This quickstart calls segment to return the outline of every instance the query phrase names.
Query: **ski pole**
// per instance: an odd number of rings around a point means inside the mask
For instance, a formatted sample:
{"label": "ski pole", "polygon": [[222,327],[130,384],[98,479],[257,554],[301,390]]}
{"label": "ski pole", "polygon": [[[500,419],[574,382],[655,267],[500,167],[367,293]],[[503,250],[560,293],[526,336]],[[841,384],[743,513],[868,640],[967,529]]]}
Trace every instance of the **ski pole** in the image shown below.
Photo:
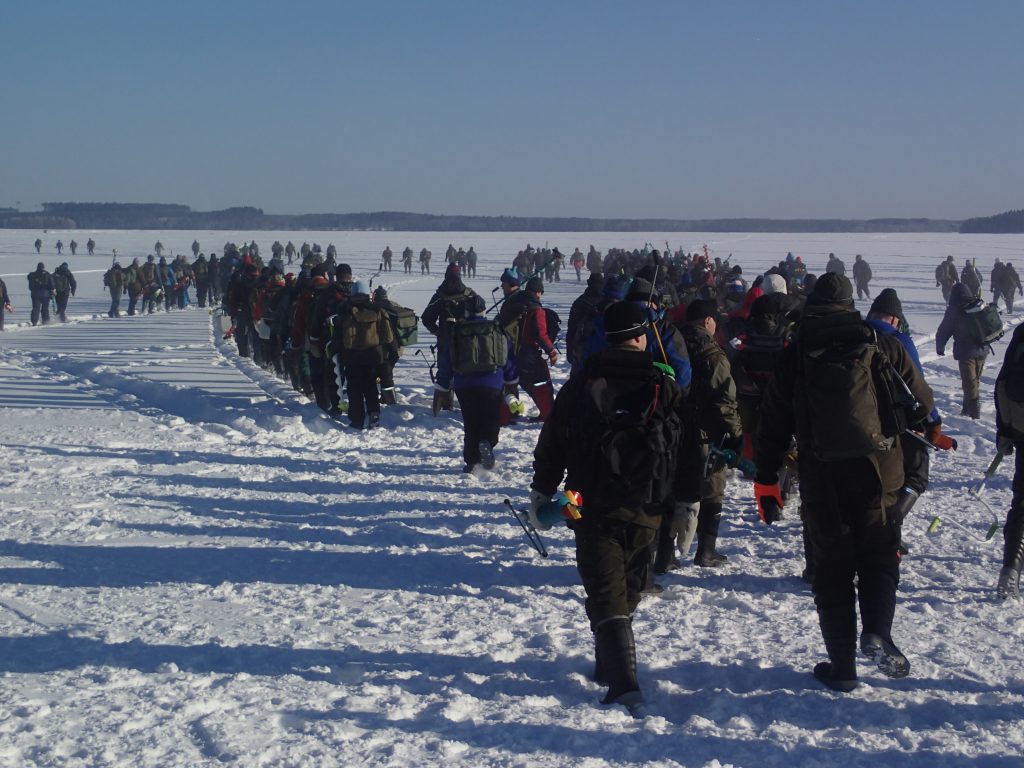
{"label": "ski pole", "polygon": [[[949,518],[948,521],[974,539],[981,542],[988,542],[993,538],[998,530],[998,521],[994,521],[989,527],[984,537],[979,536],[978,534],[960,523],[954,518]],[[935,516],[932,520],[927,529],[927,533],[934,535],[938,530],[943,521],[941,517]]]}
{"label": "ski pole", "polygon": [[520,510],[513,506],[510,500],[507,497],[504,502],[526,535],[529,542],[542,558],[547,558],[548,554],[547,550],[537,531],[529,521],[524,510]]}

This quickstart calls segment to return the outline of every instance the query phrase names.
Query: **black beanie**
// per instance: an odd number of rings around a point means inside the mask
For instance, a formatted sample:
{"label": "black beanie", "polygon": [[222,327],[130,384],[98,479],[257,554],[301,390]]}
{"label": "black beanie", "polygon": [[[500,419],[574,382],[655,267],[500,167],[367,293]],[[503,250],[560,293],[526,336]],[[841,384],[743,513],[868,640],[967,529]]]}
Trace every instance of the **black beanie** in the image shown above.
{"label": "black beanie", "polygon": [[891,288],[886,288],[880,292],[874,300],[868,312],[873,313],[888,315],[902,319],[903,313],[902,304],[895,290]]}
{"label": "black beanie", "polygon": [[817,279],[812,292],[808,298],[808,303],[817,305],[853,303],[853,289],[849,279],[844,276],[833,273],[826,273]]}
{"label": "black beanie", "polygon": [[605,336],[609,343],[617,343],[636,338],[646,333],[647,324],[643,309],[637,304],[627,301],[619,301],[608,306],[604,313]]}
{"label": "black beanie", "polygon": [[587,280],[588,287],[599,289],[603,287],[604,282],[604,278],[602,274],[598,272],[592,272]]}
{"label": "black beanie", "polygon": [[686,313],[686,319],[688,322],[701,321],[708,317],[717,318],[717,308],[715,302],[707,299],[699,299],[692,302],[687,306]]}

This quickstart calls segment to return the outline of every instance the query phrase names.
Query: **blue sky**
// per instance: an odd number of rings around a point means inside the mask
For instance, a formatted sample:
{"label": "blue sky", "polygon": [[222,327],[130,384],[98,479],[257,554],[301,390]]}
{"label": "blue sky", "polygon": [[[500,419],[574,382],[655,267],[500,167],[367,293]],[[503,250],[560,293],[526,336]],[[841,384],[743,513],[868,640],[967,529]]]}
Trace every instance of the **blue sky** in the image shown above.
{"label": "blue sky", "polygon": [[569,2],[424,0],[420,2],[200,2],[4,0],[0,7],[0,204],[35,209],[43,201],[179,202],[200,210],[252,204],[272,213],[392,210],[493,215],[629,217],[968,217],[1024,207],[1024,45],[1024,1],[965,2]]}

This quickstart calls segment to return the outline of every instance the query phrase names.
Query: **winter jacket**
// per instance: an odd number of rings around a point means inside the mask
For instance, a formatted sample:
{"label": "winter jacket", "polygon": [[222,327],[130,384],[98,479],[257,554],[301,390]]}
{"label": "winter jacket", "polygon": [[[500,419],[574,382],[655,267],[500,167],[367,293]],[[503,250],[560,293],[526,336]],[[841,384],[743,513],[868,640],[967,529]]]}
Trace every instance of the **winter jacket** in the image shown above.
{"label": "winter jacket", "polygon": [[451,325],[465,317],[465,304],[468,299],[475,295],[474,291],[463,284],[460,277],[446,277],[431,299],[421,316],[421,321],[428,331],[441,339],[447,340],[451,335]]}
{"label": "winter jacket", "polygon": [[32,298],[37,299],[47,300],[53,296],[55,291],[55,285],[51,274],[44,269],[38,269],[27,275],[28,285]]}
{"label": "winter jacket", "polygon": [[935,339],[937,355],[945,355],[945,347],[951,336],[953,340],[953,356],[955,360],[960,361],[985,358],[989,350],[988,345],[981,344],[975,339],[972,328],[964,316],[964,308],[977,298],[966,283],[961,282],[952,287],[944,317],[937,330]]}
{"label": "winter jacket", "polygon": [[867,284],[872,278],[872,273],[869,265],[863,258],[855,261],[852,270],[855,282],[861,284]]}
{"label": "winter jacket", "polygon": [[[861,316],[856,311],[838,305],[809,306],[797,335],[783,352],[762,402],[759,427],[754,439],[755,461],[761,482],[769,481],[782,465],[794,434],[797,441],[801,498],[806,513],[812,518],[817,529],[836,536],[842,535],[836,487],[832,477],[848,473],[861,477],[865,471],[865,461],[869,466],[868,475],[878,478],[877,487],[864,490],[874,500],[864,514],[868,520],[884,520],[884,510],[893,503],[904,481],[902,452],[898,439],[890,449],[871,453],[865,456],[835,461],[823,461],[817,458],[812,436],[811,413],[803,370],[802,347],[811,331],[827,338],[832,328],[858,321]],[[916,398],[929,412],[934,408],[933,393],[907,352],[893,335],[877,335],[877,343]]]}
{"label": "winter jacket", "polygon": [[[908,334],[901,332],[888,323],[879,320],[869,319],[866,322],[879,333],[891,336],[897,339],[906,351],[914,365],[921,374],[924,375],[924,370],[920,358],[919,353],[913,340]],[[932,423],[939,423],[941,419],[937,409],[933,408],[929,415],[929,421]]]}
{"label": "winter jacket", "polygon": [[706,441],[719,445],[724,436],[740,436],[743,432],[737,408],[736,386],[725,353],[708,330],[701,323],[689,322],[682,326],[681,333],[685,342],[693,373],[689,392],[686,399],[687,424],[696,426],[703,434]]}
{"label": "winter jacket", "polygon": [[69,295],[74,296],[77,289],[77,283],[73,275],[70,270],[66,265],[63,264],[54,271],[53,277],[55,288],[55,293],[62,296]]}
{"label": "winter jacket", "polygon": [[[676,445],[682,432],[682,393],[673,380],[654,366],[655,357],[649,352],[614,346],[599,351],[587,360],[584,370],[565,384],[557,395],[551,414],[542,429],[534,453],[532,488],[546,494],[554,493],[565,474],[566,487],[580,492],[585,500],[587,512],[577,526],[606,519],[618,520],[656,529],[661,521],[661,513],[653,513],[642,502],[628,507],[608,503],[596,489],[604,478],[600,476],[600,467],[594,465],[587,436],[594,425],[585,406],[585,393],[588,382],[595,378],[603,378],[608,382],[608,398],[623,396],[656,383],[658,388],[657,413],[673,429]],[[666,480],[670,483],[674,466],[670,466]],[[666,458],[674,465],[675,453]]]}

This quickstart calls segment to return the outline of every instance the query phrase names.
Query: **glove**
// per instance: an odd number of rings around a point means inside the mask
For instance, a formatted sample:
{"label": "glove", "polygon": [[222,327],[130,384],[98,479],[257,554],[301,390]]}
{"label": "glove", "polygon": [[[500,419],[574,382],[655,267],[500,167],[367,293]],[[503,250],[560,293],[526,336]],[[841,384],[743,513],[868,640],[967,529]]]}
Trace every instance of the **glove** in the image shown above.
{"label": "glove", "polygon": [[1014,442],[1010,437],[1004,436],[997,436],[997,450],[1004,455],[1012,455],[1014,451]]}
{"label": "glove", "polygon": [[919,493],[908,487],[904,487],[900,492],[894,505],[886,509],[886,516],[890,524],[897,527],[901,526],[904,520],[919,497]]}
{"label": "glove", "polygon": [[769,525],[782,519],[782,509],[784,505],[777,477],[770,482],[754,481],[754,492],[760,517],[765,524]]}
{"label": "glove", "polygon": [[528,520],[538,531],[546,531],[550,529],[552,525],[542,522],[537,515],[541,507],[551,501],[551,494],[545,494],[535,489],[531,489],[529,496]]}
{"label": "glove", "polygon": [[926,438],[932,445],[941,450],[956,450],[958,446],[957,441],[941,432],[941,421],[935,423],[926,425]]}

